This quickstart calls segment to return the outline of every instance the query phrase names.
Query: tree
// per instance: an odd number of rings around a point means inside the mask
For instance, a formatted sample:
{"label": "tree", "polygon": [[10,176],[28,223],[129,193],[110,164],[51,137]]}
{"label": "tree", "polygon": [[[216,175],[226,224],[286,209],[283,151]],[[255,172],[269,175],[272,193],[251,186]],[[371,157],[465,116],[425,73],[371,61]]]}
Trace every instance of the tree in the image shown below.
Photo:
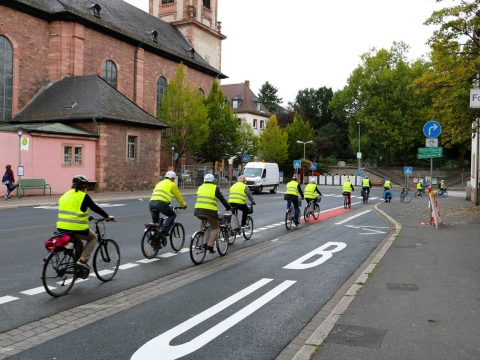
{"label": "tree", "polygon": [[262,133],[259,140],[259,153],[262,160],[269,162],[281,163],[288,159],[288,135],[281,130],[278,125],[275,115],[272,115],[266,124],[266,128]]}
{"label": "tree", "polygon": [[318,129],[322,126],[335,121],[335,118],[333,113],[329,107],[330,102],[333,97],[333,92],[331,88],[322,87],[316,90],[312,88],[299,91],[292,106],[300,115],[304,119],[310,122],[310,124],[314,129]]}
{"label": "tree", "polygon": [[176,166],[180,157],[192,154],[201,147],[208,137],[209,132],[208,125],[207,110],[203,102],[203,97],[199,92],[197,88],[190,90],[189,82],[181,62],[177,68],[174,79],[167,84],[167,91],[162,100],[163,104],[160,114],[160,119],[171,127],[165,130],[161,145],[163,151],[170,152],[173,145],[178,155],[175,165]]}
{"label": "tree", "polygon": [[272,85],[268,81],[262,85],[259,91],[259,99],[262,104],[267,108],[270,113],[275,113],[280,105],[284,99],[277,97],[278,89]]}
{"label": "tree", "polygon": [[207,141],[199,149],[194,152],[194,159],[199,162],[211,162],[213,167],[218,160],[231,157],[237,154],[240,143],[238,118],[233,113],[230,108],[225,102],[225,95],[220,87],[218,82],[214,81],[210,92],[205,102],[207,110],[208,116],[209,135]]}
{"label": "tree", "polygon": [[418,96],[411,86],[415,80],[422,75],[426,67],[424,62],[418,60],[414,63],[406,62],[407,44],[395,42],[389,51],[384,49],[378,50],[372,49],[361,56],[362,64],[353,71],[348,80],[348,85],[334,95],[330,105],[337,116],[348,123],[350,143],[353,149],[358,148],[358,122],[362,130],[362,144],[374,144],[381,147],[385,150],[387,167],[391,165],[391,154],[397,162],[405,162],[416,155],[416,147],[422,143],[422,130],[429,98]]}
{"label": "tree", "polygon": [[258,150],[259,137],[255,135],[252,127],[245,119],[241,119],[240,125],[238,131],[239,132],[238,136],[240,140],[237,153],[237,158],[241,159],[242,154],[246,154],[252,157],[257,154]]}
{"label": "tree", "polygon": [[[313,141],[314,137],[314,131],[308,122],[303,120],[299,114],[295,113],[294,117],[293,122],[286,127],[285,131],[288,136],[288,142],[289,148],[288,150],[289,160],[303,159],[304,149],[304,145],[300,143],[297,143],[297,140],[304,142]],[[308,144],[308,150],[305,146],[306,154],[311,154],[314,148],[315,144]]]}

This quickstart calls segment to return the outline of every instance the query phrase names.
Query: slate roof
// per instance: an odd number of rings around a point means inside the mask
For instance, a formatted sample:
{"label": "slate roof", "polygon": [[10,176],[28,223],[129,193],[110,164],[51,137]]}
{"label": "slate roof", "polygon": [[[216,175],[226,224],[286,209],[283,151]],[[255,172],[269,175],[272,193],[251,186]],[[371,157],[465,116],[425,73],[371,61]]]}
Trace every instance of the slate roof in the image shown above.
{"label": "slate roof", "polygon": [[165,123],[157,119],[139,107],[97,75],[84,75],[86,76],[67,77],[46,87],[20,112],[12,119],[11,123],[59,122],[66,123],[70,121],[86,120],[109,121],[160,128],[168,127]]}
{"label": "slate roof", "polygon": [[[162,56],[184,62],[190,66],[221,79],[227,78],[226,76],[210,65],[195,51],[193,59],[188,51],[193,47],[180,31],[173,25],[157,18],[121,0],[0,0],[0,4],[8,6],[16,6],[30,9],[49,17],[49,21],[57,20],[65,18],[77,18],[74,20],[88,23],[92,27],[102,27],[104,32],[112,31],[122,37],[126,37],[132,42],[136,44],[143,42],[145,47],[150,50],[162,52]],[[94,16],[90,9],[93,4],[98,4],[101,8],[100,17]],[[154,42],[149,32],[156,30],[158,34],[158,42]]]}
{"label": "slate roof", "polygon": [[[264,105],[260,103],[260,111],[256,109],[254,101],[258,101],[258,98],[249,87],[247,83],[238,83],[236,84],[229,84],[221,85],[221,87],[227,98],[228,97],[230,106],[234,112],[239,113],[248,113],[257,114],[262,116],[269,117],[270,113]],[[242,100],[239,107],[233,110],[232,103],[233,99],[239,96]]]}
{"label": "slate roof", "polygon": [[[40,124],[27,124],[21,125],[24,133],[26,132],[30,133],[31,132],[44,133],[53,134],[74,136],[91,137],[99,137],[98,134],[81,128],[60,123],[42,123]],[[8,124],[4,125],[0,124],[0,131],[17,132],[19,125]]]}

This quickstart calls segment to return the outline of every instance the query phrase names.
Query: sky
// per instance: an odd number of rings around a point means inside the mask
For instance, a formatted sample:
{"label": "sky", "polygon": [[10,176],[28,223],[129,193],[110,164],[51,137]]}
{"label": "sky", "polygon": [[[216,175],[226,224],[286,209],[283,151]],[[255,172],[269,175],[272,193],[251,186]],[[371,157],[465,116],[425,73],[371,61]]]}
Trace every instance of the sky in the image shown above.
{"label": "sky", "polygon": [[[394,42],[403,41],[411,47],[407,57],[411,60],[418,59],[430,50],[426,43],[436,27],[422,25],[432,12],[452,4],[454,0],[448,0],[438,3],[434,0],[219,0],[218,11],[218,21],[222,21],[222,32],[227,38],[222,43],[222,72],[229,77],[220,84],[240,83],[249,80],[252,91],[257,95],[262,85],[267,81],[278,90],[277,94],[283,101],[283,105],[293,101],[299,90],[310,88],[317,89],[323,87],[331,88],[334,92],[343,88],[354,69],[360,65],[360,56],[372,48],[381,49],[390,49]],[[148,0],[124,0],[127,2],[148,12]]]}

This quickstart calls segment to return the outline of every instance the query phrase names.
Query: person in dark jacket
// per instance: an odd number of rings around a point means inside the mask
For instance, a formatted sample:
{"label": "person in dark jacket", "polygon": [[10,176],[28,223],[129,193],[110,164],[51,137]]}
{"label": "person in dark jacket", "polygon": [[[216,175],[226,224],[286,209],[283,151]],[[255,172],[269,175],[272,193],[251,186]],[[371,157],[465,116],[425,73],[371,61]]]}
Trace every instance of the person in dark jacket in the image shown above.
{"label": "person in dark jacket", "polygon": [[10,199],[11,197],[11,192],[18,187],[18,185],[14,185],[15,181],[13,170],[11,169],[11,165],[6,165],[6,171],[2,179],[3,183],[5,184],[7,188],[7,192],[4,196],[6,200]]}

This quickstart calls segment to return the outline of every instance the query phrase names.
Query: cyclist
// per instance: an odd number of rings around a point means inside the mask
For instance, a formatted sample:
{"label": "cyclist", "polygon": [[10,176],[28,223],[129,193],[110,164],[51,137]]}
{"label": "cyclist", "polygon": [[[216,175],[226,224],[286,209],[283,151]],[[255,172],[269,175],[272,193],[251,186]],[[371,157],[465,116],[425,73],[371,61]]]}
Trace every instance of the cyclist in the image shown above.
{"label": "cyclist", "polygon": [[[77,247],[81,255],[76,264],[90,270],[88,261],[97,239],[96,235],[93,231],[89,229],[88,221],[89,217],[89,209],[110,221],[114,220],[114,216],[108,214],[94,202],[86,192],[88,181],[84,175],[77,175],[72,179],[72,188],[62,195],[59,200],[59,206],[58,219],[56,225],[58,231],[64,231],[73,235],[76,240]],[[84,239],[87,245],[82,244]]]}
{"label": "cyclist", "polygon": [[291,181],[286,184],[286,191],[283,199],[287,201],[287,208],[288,210],[293,203],[294,209],[294,218],[295,226],[300,226],[299,217],[300,212],[299,205],[299,194],[303,199],[304,195],[300,185],[297,181],[297,176],[293,174]]}
{"label": "cyclist", "polygon": [[256,205],[256,204],[249,188],[246,184],[246,178],[244,175],[240,175],[237,180],[230,188],[229,197],[228,201],[231,207],[235,210],[241,210],[242,212],[241,227],[245,227],[247,222],[248,210],[246,203],[247,196],[252,205]]}
{"label": "cyclist", "polygon": [[439,195],[440,196],[442,196],[444,193],[446,189],[446,187],[444,181],[445,180],[441,180],[438,186],[440,190]]}
{"label": "cyclist", "polygon": [[[213,174],[206,174],[204,177],[204,183],[197,189],[197,200],[195,205],[194,216],[202,220],[206,220],[211,226],[211,231],[210,236],[206,245],[207,249],[210,253],[215,253],[213,246],[218,235],[220,227],[218,216],[218,200],[220,200],[225,207],[232,212],[232,208],[222,194],[220,190],[215,183],[215,179]],[[202,230],[203,224],[201,221],[200,227]]]}
{"label": "cyclist", "polygon": [[[382,197],[382,198],[386,199],[388,197],[384,194],[388,191],[386,190],[391,190],[392,185],[391,184],[390,178],[388,177],[386,177],[384,184],[384,193]],[[391,191],[390,192],[391,194]]]}
{"label": "cyclist", "polygon": [[362,190],[367,193],[367,197],[369,197],[370,190],[372,186],[371,183],[370,179],[369,179],[368,175],[366,175],[363,180],[362,183]]}
{"label": "cyclist", "polygon": [[417,194],[417,195],[421,195],[424,191],[424,188],[421,182],[419,181],[416,186]]}
{"label": "cyclist", "polygon": [[165,179],[157,183],[153,191],[150,199],[149,206],[153,223],[159,223],[161,213],[168,217],[164,222],[162,227],[161,234],[168,235],[169,231],[173,225],[176,215],[175,211],[170,207],[173,197],[175,197],[182,209],[186,209],[187,205],[174,181],[176,177],[176,173],[173,171],[168,171],[165,175]]}
{"label": "cyclist", "polygon": [[314,208],[317,203],[317,194],[321,196],[322,196],[322,193],[318,190],[317,185],[316,179],[315,178],[311,178],[308,185],[305,188],[304,196],[307,203],[308,205],[313,199],[314,203]]}
{"label": "cyclist", "polygon": [[347,179],[343,184],[342,191],[342,195],[348,197],[348,207],[351,208],[351,192],[355,190],[354,189],[353,186],[348,178]]}

